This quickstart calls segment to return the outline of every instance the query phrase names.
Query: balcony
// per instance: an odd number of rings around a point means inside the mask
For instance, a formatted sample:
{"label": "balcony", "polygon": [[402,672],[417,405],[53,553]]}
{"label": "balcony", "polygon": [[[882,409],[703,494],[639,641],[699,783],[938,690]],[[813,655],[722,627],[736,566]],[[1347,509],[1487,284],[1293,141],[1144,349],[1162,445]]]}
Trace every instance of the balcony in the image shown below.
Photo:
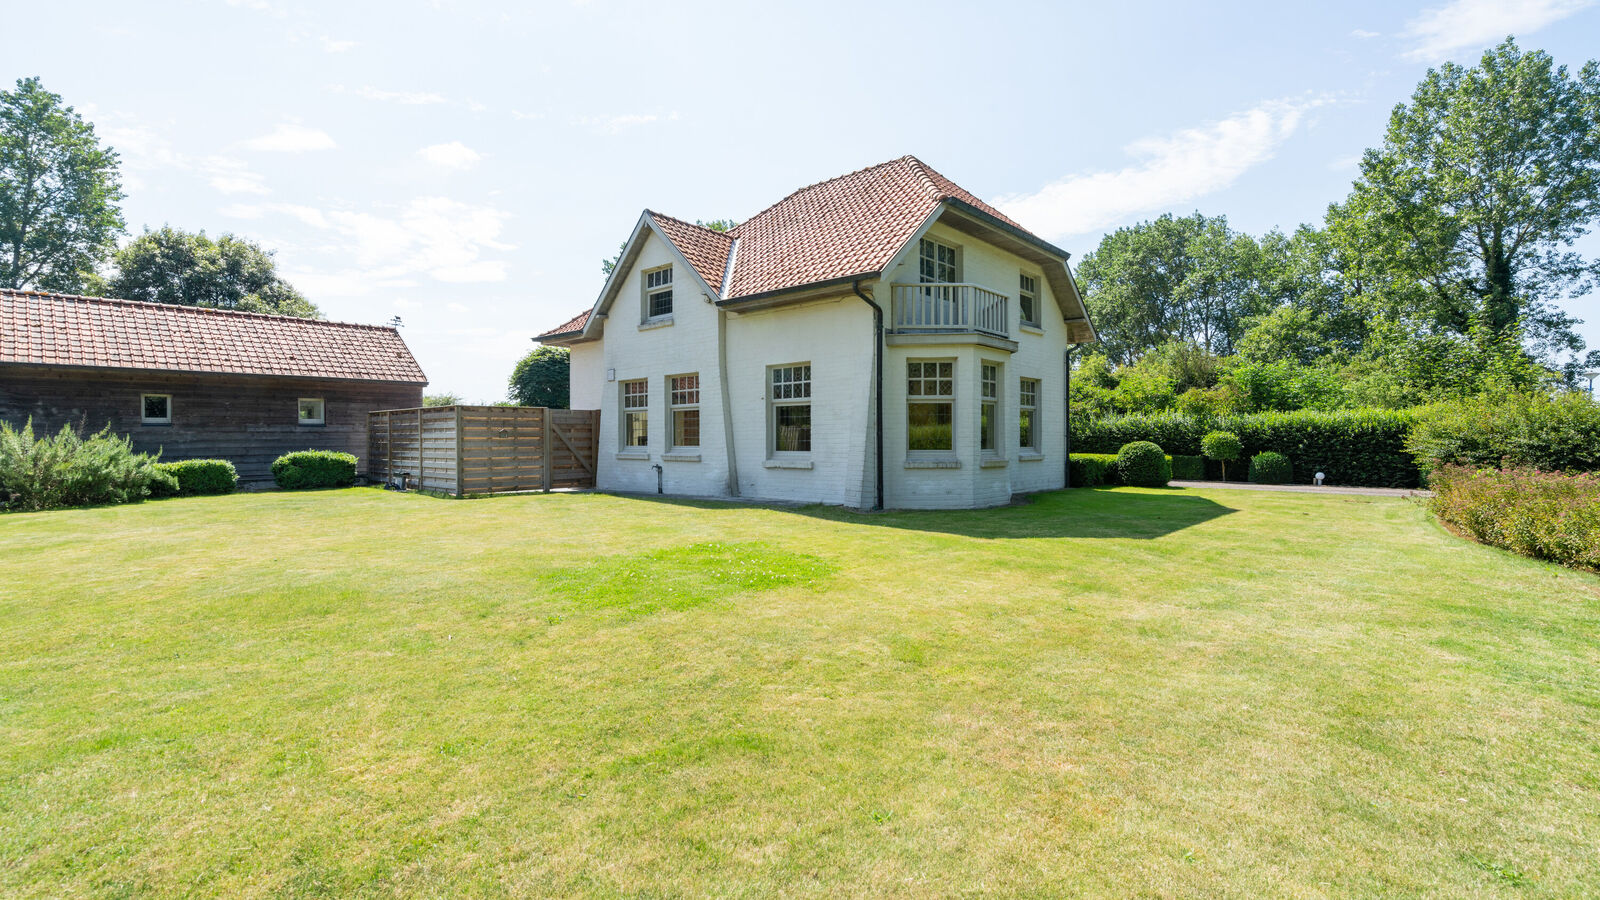
{"label": "balcony", "polygon": [[897,333],[952,334],[973,333],[1009,339],[1009,300],[1007,296],[974,284],[958,283],[892,284],[892,328]]}

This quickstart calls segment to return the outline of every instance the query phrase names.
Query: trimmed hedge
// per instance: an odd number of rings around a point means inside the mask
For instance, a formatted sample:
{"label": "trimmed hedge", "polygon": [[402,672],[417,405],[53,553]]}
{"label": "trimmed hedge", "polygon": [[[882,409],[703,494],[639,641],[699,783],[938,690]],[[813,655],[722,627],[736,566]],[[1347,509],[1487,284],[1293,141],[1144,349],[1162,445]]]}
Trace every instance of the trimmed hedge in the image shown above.
{"label": "trimmed hedge", "polygon": [[1205,479],[1205,460],[1202,456],[1184,455],[1170,455],[1168,459],[1170,464],[1173,479],[1180,480],[1196,481]]}
{"label": "trimmed hedge", "polygon": [[1081,451],[1107,453],[1133,441],[1151,441],[1178,455],[1200,454],[1203,437],[1213,430],[1228,430],[1238,435],[1246,458],[1267,450],[1282,453],[1292,461],[1294,482],[1311,483],[1314,473],[1322,470],[1331,484],[1395,487],[1417,487],[1420,474],[1415,460],[1406,448],[1406,437],[1417,417],[1413,411],[1373,410],[1305,411],[1202,417],[1174,413],[1142,414],[1100,418],[1072,417],[1072,446]]}
{"label": "trimmed hedge", "polygon": [[1482,542],[1527,556],[1600,571],[1600,474],[1566,475],[1529,469],[1477,470],[1468,467],[1445,465],[1432,471],[1429,483],[1434,493],[1429,505],[1440,519]]}
{"label": "trimmed hedge", "polygon": [[1495,399],[1478,398],[1441,403],[1419,410],[1417,422],[1408,439],[1408,448],[1423,467],[1459,465],[1487,468],[1528,468],[1563,471],[1600,471],[1600,404],[1581,393],[1571,392],[1553,396],[1508,396]]}
{"label": "trimmed hedge", "polygon": [[239,479],[234,465],[227,460],[213,459],[196,459],[157,463],[157,469],[170,475],[176,480],[175,494],[184,495],[222,494],[233,493]]}
{"label": "trimmed hedge", "polygon": [[1291,482],[1293,472],[1291,463],[1288,457],[1273,451],[1264,451],[1250,458],[1248,477],[1250,482],[1260,484],[1284,484]]}
{"label": "trimmed hedge", "polygon": [[1071,487],[1092,487],[1116,483],[1115,472],[1116,458],[1115,454],[1083,454],[1073,453],[1069,458]]}
{"label": "trimmed hedge", "polygon": [[1159,446],[1149,441],[1136,441],[1123,446],[1117,453],[1115,470],[1120,483],[1133,486],[1160,487],[1168,485],[1172,472],[1170,461]]}
{"label": "trimmed hedge", "polygon": [[357,458],[349,453],[335,451],[307,450],[284,454],[274,461],[271,468],[274,480],[280,488],[292,490],[298,489],[347,486],[355,482]]}

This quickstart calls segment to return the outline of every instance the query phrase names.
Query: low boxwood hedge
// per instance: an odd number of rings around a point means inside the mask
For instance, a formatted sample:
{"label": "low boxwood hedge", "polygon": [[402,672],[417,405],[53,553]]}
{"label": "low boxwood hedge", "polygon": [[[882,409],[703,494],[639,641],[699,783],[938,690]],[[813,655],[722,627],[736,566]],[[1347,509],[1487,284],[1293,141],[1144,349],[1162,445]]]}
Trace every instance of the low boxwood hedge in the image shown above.
{"label": "low boxwood hedge", "polygon": [[1416,415],[1413,411],[1366,409],[1333,411],[1302,411],[1209,417],[1170,413],[1101,417],[1073,416],[1072,421],[1072,447],[1085,452],[1110,453],[1133,441],[1151,441],[1177,455],[1200,454],[1204,435],[1215,430],[1231,431],[1241,439],[1243,459],[1268,450],[1283,454],[1292,461],[1294,482],[1310,483],[1315,472],[1324,471],[1330,484],[1411,487],[1419,485],[1419,468],[1405,444]]}
{"label": "low boxwood hedge", "polygon": [[1093,487],[1116,483],[1115,474],[1116,455],[1112,454],[1084,454],[1074,453],[1069,458],[1071,487]]}
{"label": "low boxwood hedge", "polygon": [[233,492],[236,488],[238,478],[235,466],[227,460],[213,459],[195,459],[160,463],[155,468],[175,478],[176,483],[175,494],[184,495],[225,494]]}
{"label": "low boxwood hedge", "polygon": [[308,450],[286,453],[273,462],[271,469],[275,482],[280,488],[292,490],[299,489],[346,486],[355,483],[357,459],[354,455],[344,452],[320,450]]}
{"label": "low boxwood hedge", "polygon": [[1205,460],[1203,456],[1185,455],[1172,455],[1168,457],[1170,462],[1173,479],[1194,481],[1205,479]]}

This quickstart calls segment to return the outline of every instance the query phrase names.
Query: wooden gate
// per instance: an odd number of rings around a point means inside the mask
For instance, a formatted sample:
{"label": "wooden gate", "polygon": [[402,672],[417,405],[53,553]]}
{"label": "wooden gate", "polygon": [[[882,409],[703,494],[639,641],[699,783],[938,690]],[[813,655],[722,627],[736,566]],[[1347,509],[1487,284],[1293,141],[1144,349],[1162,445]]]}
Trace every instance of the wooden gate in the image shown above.
{"label": "wooden gate", "polygon": [[449,406],[375,411],[368,415],[368,477],[388,482],[406,474],[411,488],[461,495],[594,487],[599,410],[566,410],[531,407]]}

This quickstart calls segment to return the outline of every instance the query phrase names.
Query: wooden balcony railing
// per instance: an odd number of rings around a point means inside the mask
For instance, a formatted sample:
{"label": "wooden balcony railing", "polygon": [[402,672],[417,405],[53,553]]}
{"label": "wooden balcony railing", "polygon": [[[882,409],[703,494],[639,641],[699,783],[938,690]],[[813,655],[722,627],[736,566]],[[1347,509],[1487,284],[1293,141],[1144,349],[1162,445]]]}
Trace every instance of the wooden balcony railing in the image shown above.
{"label": "wooden balcony railing", "polygon": [[902,332],[978,332],[1009,338],[1009,297],[975,284],[954,283],[892,284],[893,308],[893,329]]}

